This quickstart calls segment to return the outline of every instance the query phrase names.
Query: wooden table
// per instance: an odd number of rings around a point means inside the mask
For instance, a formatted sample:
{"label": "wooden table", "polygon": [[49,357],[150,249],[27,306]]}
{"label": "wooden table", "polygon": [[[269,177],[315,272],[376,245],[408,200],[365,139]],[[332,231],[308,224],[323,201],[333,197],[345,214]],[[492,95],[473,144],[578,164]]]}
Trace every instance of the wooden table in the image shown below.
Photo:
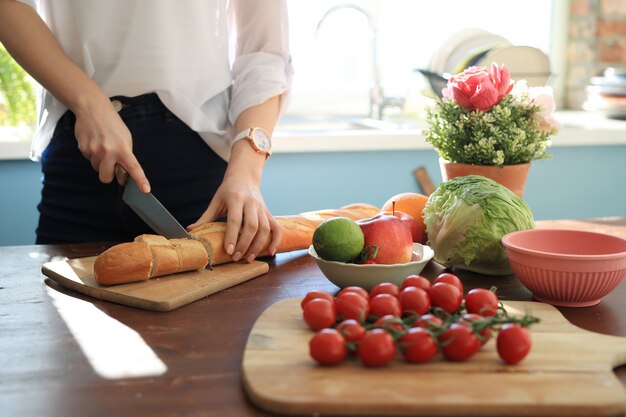
{"label": "wooden table", "polygon": [[[264,309],[283,298],[301,296],[311,289],[338,290],[324,278],[304,250],[281,255],[269,260],[271,266],[268,274],[168,313],[148,312],[77,295],[44,280],[40,270],[42,264],[51,260],[95,255],[109,246],[104,244],[0,247],[0,415],[4,417],[45,416],[51,417],[96,416],[213,416],[228,417],[263,416],[268,415],[250,404],[242,390],[240,367],[247,336],[256,319]],[[121,323],[128,333],[136,333],[168,369],[162,375],[134,378],[108,379],[95,372],[86,355],[98,357],[98,351],[88,353],[86,346],[93,350],[93,338],[101,330],[102,322],[89,322],[95,311],[109,323]],[[596,306],[587,308],[560,308],[564,315],[575,324],[592,331],[626,337],[626,282]],[[469,273],[460,273],[467,287],[488,287],[496,283],[500,297],[506,300],[531,300],[531,295],[514,276],[496,279]],[[546,221],[537,223],[540,228],[572,228],[594,230],[626,237],[626,217],[585,221]],[[431,262],[422,274],[433,278],[443,269]],[[626,385],[626,367],[615,370]]]}

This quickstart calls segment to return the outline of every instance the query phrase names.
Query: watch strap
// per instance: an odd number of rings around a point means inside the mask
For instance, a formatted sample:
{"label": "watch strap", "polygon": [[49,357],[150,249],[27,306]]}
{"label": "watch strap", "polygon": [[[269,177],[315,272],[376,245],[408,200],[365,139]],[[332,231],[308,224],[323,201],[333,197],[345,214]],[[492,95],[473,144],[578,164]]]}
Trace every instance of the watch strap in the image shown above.
{"label": "watch strap", "polygon": [[240,140],[250,136],[252,134],[253,128],[247,128],[240,132],[236,135],[233,141],[236,142]]}

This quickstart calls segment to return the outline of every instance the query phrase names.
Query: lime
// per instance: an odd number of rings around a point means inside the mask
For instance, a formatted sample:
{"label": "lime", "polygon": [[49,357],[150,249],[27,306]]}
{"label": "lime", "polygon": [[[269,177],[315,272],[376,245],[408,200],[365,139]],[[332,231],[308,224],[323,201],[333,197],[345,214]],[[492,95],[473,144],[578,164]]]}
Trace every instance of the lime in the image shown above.
{"label": "lime", "polygon": [[364,247],[364,235],[360,227],[354,220],[344,217],[336,217],[326,220],[318,225],[314,232],[312,241],[315,250],[320,258],[331,261],[348,262],[352,260],[361,253]]}

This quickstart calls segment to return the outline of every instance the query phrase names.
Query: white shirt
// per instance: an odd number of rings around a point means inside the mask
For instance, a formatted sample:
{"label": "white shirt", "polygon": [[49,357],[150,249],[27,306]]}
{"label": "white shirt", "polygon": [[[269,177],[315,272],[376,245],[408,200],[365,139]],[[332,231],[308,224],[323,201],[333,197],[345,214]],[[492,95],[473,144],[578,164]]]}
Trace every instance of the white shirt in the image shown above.
{"label": "white shirt", "polygon": [[[54,34],[65,51],[109,96],[135,96],[155,91],[167,108],[198,133],[224,161],[229,159],[234,136],[232,127],[242,111],[281,94],[281,113],[285,110],[292,74],[288,45],[287,7],[285,0],[159,0],[19,0],[35,8]],[[33,141],[32,158],[37,160],[49,142],[56,124],[67,108],[42,88],[39,98],[38,130]]]}

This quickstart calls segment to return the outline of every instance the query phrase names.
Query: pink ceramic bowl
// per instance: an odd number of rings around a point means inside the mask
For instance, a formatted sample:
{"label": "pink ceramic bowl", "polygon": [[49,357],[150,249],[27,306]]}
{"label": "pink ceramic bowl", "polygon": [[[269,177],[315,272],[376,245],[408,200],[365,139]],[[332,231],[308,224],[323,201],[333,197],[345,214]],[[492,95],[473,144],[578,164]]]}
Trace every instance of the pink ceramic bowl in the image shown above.
{"label": "pink ceramic bowl", "polygon": [[531,291],[535,299],[555,305],[570,307],[583,307],[598,304],[600,300],[618,286],[626,274],[626,240],[615,236],[598,233],[572,230],[548,230],[537,229],[509,233],[501,239],[513,270],[523,285]]}

